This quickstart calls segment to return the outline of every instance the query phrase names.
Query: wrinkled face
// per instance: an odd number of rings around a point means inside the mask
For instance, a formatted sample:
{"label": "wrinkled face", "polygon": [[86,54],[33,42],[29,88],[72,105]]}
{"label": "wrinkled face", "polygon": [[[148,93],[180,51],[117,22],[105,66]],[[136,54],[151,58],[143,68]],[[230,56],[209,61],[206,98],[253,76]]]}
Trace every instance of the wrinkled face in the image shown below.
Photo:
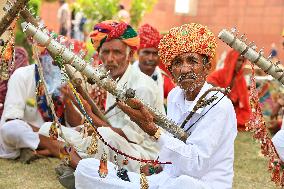
{"label": "wrinkled face", "polygon": [[175,81],[183,90],[188,91],[193,91],[198,88],[201,87],[204,83],[211,67],[211,64],[207,62],[207,60],[205,56],[195,53],[184,53],[175,57],[172,62],[170,69]]}
{"label": "wrinkled face", "polygon": [[99,57],[102,61],[106,69],[110,71],[110,74],[113,79],[121,78],[125,72],[129,64],[132,54],[130,51],[130,49],[126,44],[121,41],[117,39],[115,39],[108,42],[105,42],[100,49],[99,53]]}
{"label": "wrinkled face", "polygon": [[139,66],[142,72],[150,76],[152,75],[155,69],[159,62],[158,49],[156,48],[144,48],[140,50],[139,51]]}
{"label": "wrinkled face", "polygon": [[235,68],[235,72],[237,72],[242,68],[244,61],[245,63],[245,58],[243,56],[239,56],[237,60],[237,62]]}

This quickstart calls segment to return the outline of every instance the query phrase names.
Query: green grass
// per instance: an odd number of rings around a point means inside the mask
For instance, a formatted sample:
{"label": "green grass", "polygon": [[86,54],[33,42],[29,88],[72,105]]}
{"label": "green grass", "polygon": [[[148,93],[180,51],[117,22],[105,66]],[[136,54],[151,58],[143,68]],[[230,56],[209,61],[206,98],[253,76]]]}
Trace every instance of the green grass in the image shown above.
{"label": "green grass", "polygon": [[[252,137],[250,133],[239,133],[235,145],[235,163],[234,165],[235,169],[234,185],[233,189],[269,189],[276,188],[274,184],[270,180],[270,174],[267,170],[267,159],[259,155],[260,151],[260,144],[255,141]],[[29,165],[24,165],[16,161],[10,160],[6,160],[0,159],[0,189],[62,189],[56,177],[55,173],[54,168],[59,162],[59,160],[51,158],[44,158],[36,161]]]}
{"label": "green grass", "polygon": [[274,183],[270,179],[270,172],[268,172],[268,162],[267,158],[263,157],[260,152],[260,143],[253,139],[251,133],[243,132],[239,132],[235,144],[235,151],[234,174],[234,182],[233,189],[270,189],[277,188]]}

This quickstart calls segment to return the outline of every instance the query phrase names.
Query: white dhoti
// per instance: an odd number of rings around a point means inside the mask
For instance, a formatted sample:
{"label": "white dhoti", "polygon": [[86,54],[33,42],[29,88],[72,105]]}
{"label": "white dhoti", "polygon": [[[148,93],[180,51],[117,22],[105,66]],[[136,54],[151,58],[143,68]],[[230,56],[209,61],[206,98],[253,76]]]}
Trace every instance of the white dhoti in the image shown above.
{"label": "white dhoti", "polygon": [[[83,138],[80,132],[77,132],[74,128],[70,128],[63,126],[61,126],[63,134],[67,141],[66,142],[70,143],[74,147],[81,158],[85,158],[88,157],[87,150],[88,146],[89,146],[91,141],[91,137],[88,136],[88,137]],[[46,122],[41,126],[38,133],[44,136],[49,137],[49,132],[52,122]],[[59,136],[58,141],[64,142],[64,140],[60,137]]]}
{"label": "white dhoti", "polygon": [[29,148],[33,150],[34,150],[38,147],[39,143],[40,142],[38,133],[33,131],[31,127],[25,122],[21,120],[12,120],[3,124],[0,128],[0,158],[14,159],[18,157],[20,154],[20,149],[23,148]]}
{"label": "white dhoti", "polygon": [[[87,189],[91,188],[102,189],[140,189],[140,174],[135,173],[131,172],[128,172],[128,177],[129,175],[130,182],[121,180],[116,174],[115,165],[109,162],[108,163],[108,174],[106,178],[100,178],[98,173],[99,165],[100,164],[99,160],[92,158],[88,158],[90,159],[85,159],[80,161],[76,169],[75,174],[75,185],[76,189]],[[159,174],[150,176],[147,177],[148,184],[150,189],[177,189],[175,188],[184,189],[210,189],[210,187],[206,184],[200,180],[194,178],[187,175],[182,175],[177,177],[173,177],[169,175],[165,170]]]}
{"label": "white dhoti", "polygon": [[278,153],[281,160],[284,161],[284,132],[283,128],[277,132],[272,139],[272,141],[277,151],[277,153]]}
{"label": "white dhoti", "polygon": [[[124,159],[124,156],[119,155],[108,147],[100,140],[98,140],[98,153],[91,155],[87,155],[87,149],[90,145],[92,139],[90,135],[89,137],[83,138],[81,133],[77,131],[72,128],[69,128],[62,126],[62,131],[66,139],[69,143],[73,145],[76,150],[81,158],[86,158],[93,157],[99,160],[104,152],[106,152],[109,162],[114,162],[114,156],[117,155],[117,161],[121,167]],[[107,143],[113,147],[129,155],[133,156],[137,158],[150,158],[142,147],[133,143],[131,143],[108,127],[99,127],[97,130]],[[139,172],[140,168],[139,162],[128,159],[128,164],[123,166],[130,171]],[[51,123],[45,123],[40,127],[39,134],[44,136],[49,137],[49,131]],[[63,141],[60,137],[58,140]]]}

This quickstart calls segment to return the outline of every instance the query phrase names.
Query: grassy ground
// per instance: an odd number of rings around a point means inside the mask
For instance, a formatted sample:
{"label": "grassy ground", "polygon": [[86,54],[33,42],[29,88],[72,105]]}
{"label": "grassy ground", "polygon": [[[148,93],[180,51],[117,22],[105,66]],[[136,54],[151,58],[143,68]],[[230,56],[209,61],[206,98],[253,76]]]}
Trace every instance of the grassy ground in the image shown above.
{"label": "grassy ground", "polygon": [[[24,165],[18,162],[10,160],[4,160],[0,159],[0,189],[62,189],[62,188],[57,180],[55,175],[54,168],[59,162],[59,160],[46,158],[36,161],[29,165]],[[253,140],[250,133],[239,133],[236,141],[235,148],[235,166],[234,189],[269,189],[276,188],[274,184],[270,180],[270,176],[267,170],[267,160],[259,155],[259,147],[260,145]]]}

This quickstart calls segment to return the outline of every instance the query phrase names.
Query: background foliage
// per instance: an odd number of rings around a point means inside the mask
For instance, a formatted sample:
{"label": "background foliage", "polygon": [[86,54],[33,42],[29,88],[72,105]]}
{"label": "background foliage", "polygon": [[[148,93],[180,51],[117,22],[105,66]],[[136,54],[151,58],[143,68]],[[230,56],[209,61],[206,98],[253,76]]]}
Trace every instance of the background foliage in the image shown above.
{"label": "background foliage", "polygon": [[132,0],[131,3],[130,15],[131,19],[131,25],[135,27],[138,27],[141,21],[145,14],[146,13],[151,11],[154,6],[157,2],[157,0]]}
{"label": "background foliage", "polygon": [[[15,36],[15,45],[21,46],[25,48],[27,51],[29,55],[29,62],[32,63],[32,51],[31,47],[26,38],[25,32],[24,34],[22,31],[21,26],[20,24],[24,21],[20,16],[20,18],[17,23],[17,28]],[[28,8],[30,8],[33,10],[31,11],[35,13],[35,16],[38,16],[40,11],[41,0],[30,0],[28,4]]]}
{"label": "background foliage", "polygon": [[[88,20],[84,30],[91,31],[94,24],[102,21],[111,19],[116,18],[119,10],[120,0],[77,0],[72,4],[70,5],[71,9],[75,9],[77,11],[82,11],[85,15]],[[131,0],[131,6],[129,11],[131,19],[131,25],[136,28],[138,27],[143,17],[147,12],[151,11],[154,6],[157,2],[157,0]],[[20,18],[18,22],[16,34],[16,45],[23,46],[28,52],[30,56],[30,63],[32,60],[32,52],[31,47],[28,42],[25,35],[21,30],[20,23],[24,21]],[[30,8],[32,8],[35,15],[39,15],[40,12],[41,0],[30,0],[28,6]],[[92,57],[93,50],[89,41],[88,40],[87,44],[89,51],[87,58]],[[54,0],[44,0],[50,3],[58,3],[58,1]]]}

